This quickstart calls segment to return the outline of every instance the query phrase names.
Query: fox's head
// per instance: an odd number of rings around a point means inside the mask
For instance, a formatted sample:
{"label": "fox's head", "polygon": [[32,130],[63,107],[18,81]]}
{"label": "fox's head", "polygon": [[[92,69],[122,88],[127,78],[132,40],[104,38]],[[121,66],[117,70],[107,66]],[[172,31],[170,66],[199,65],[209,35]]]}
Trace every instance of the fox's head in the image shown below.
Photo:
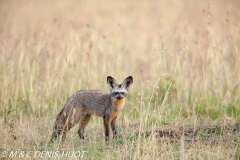
{"label": "fox's head", "polygon": [[133,82],[133,80],[132,76],[127,77],[121,84],[118,84],[115,79],[110,76],[108,76],[107,79],[107,83],[109,86],[111,94],[113,97],[119,100],[122,99],[127,96],[128,92],[130,88],[130,86]]}

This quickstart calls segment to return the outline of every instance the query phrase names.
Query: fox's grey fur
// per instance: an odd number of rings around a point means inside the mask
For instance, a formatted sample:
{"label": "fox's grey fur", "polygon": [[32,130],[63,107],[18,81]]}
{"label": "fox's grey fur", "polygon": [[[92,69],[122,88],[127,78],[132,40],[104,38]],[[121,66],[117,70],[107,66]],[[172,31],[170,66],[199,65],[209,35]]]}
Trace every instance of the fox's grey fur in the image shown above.
{"label": "fox's grey fur", "polygon": [[64,141],[66,137],[66,133],[73,127],[77,124],[79,125],[78,133],[80,137],[80,139],[84,139],[83,133],[85,128],[87,125],[92,115],[96,115],[102,117],[104,121],[105,139],[106,141],[109,140],[110,128],[112,128],[113,134],[113,138],[117,138],[116,123],[116,118],[120,116],[122,108],[124,107],[125,99],[128,93],[130,86],[133,82],[133,78],[130,76],[128,77],[120,84],[117,83],[113,77],[107,76],[107,83],[110,89],[110,94],[106,94],[101,91],[92,91],[94,90],[86,91],[79,91],[72,95],[68,100],[64,107],[61,111],[57,116],[54,126],[54,130],[51,139],[53,141],[62,134],[62,141]]}

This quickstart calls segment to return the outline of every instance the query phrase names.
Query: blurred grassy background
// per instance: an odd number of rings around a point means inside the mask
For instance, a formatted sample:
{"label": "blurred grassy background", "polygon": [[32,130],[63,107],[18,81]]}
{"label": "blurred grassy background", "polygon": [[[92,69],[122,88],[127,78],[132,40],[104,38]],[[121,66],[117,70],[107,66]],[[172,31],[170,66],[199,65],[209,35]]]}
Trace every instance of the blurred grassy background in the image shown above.
{"label": "blurred grassy background", "polygon": [[[20,148],[24,146],[30,147],[35,146],[42,147],[50,136],[55,117],[70,96],[75,92],[82,89],[98,89],[108,92],[106,77],[111,74],[119,83],[128,76],[132,74],[134,81],[123,114],[119,121],[120,126],[135,126],[131,129],[121,131],[123,135],[138,130],[152,129],[166,125],[171,127],[185,125],[197,125],[200,118],[200,124],[211,124],[229,121],[233,123],[240,120],[240,94],[239,90],[240,69],[240,1],[226,1],[222,0],[204,1],[189,0],[183,1],[113,1],[109,0],[97,1],[78,1],[74,0],[66,1],[61,0],[57,1],[31,1],[27,0],[15,1],[1,0],[0,5],[0,96],[2,133],[4,137],[2,141],[4,150],[16,145]],[[101,127],[101,120],[94,118],[89,126],[89,130],[98,129],[102,138]],[[142,157],[142,152],[133,152],[137,155],[131,158],[138,158]],[[28,137],[23,138],[27,131]],[[148,153],[158,156],[155,152]]]}

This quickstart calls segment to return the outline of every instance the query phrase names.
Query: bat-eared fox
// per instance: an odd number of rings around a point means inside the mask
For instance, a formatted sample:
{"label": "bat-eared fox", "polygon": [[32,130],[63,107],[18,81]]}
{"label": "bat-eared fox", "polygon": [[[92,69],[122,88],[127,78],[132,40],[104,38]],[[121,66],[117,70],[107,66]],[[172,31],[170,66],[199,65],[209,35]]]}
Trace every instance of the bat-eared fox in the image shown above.
{"label": "bat-eared fox", "polygon": [[110,94],[103,93],[102,91],[88,90],[90,91],[83,91],[81,90],[72,95],[67,101],[64,107],[58,115],[57,115],[51,139],[52,142],[57,139],[60,135],[63,143],[66,137],[66,133],[73,127],[77,124],[79,125],[78,132],[80,139],[84,139],[84,130],[90,120],[91,116],[94,115],[98,116],[103,117],[105,136],[105,141],[109,141],[110,129],[112,129],[113,137],[115,140],[117,137],[116,120],[121,114],[121,112],[124,106],[125,101],[125,97],[127,96],[130,86],[133,82],[132,76],[127,77],[122,83],[123,84],[118,84],[115,79],[108,75],[107,79],[107,83],[110,89]]}

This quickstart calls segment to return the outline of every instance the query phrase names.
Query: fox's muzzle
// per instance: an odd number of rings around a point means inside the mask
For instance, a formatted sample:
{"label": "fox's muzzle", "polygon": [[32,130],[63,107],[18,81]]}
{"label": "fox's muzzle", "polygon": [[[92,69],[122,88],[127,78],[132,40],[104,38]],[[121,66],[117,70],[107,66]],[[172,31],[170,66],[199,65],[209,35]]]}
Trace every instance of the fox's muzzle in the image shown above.
{"label": "fox's muzzle", "polygon": [[120,100],[124,98],[125,97],[120,96],[116,96],[116,99]]}

